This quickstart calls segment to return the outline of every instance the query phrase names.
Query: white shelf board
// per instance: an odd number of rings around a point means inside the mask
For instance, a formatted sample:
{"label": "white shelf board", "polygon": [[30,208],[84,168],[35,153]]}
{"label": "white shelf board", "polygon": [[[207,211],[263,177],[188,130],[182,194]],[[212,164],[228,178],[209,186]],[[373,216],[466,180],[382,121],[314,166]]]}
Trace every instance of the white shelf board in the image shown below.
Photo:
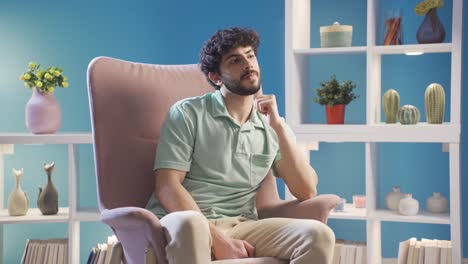
{"label": "white shelf board", "polygon": [[460,125],[445,123],[436,125],[436,124],[419,123],[415,125],[387,124],[382,123],[369,125],[363,124],[327,125],[325,124],[310,124],[292,125],[291,127],[295,134],[298,141],[340,142],[396,142],[447,143],[459,143],[461,131]]}
{"label": "white shelf board", "polygon": [[418,223],[437,224],[450,224],[450,218],[448,214],[435,214],[421,210],[420,210],[418,214],[414,216],[408,216],[402,215],[395,211],[388,210],[382,209],[378,209],[375,213],[374,212],[370,218],[383,221],[396,222]]}
{"label": "white shelf board", "polygon": [[92,135],[90,132],[78,133],[67,133],[45,134],[17,133],[0,133],[0,144],[88,144],[93,142]]}
{"label": "white shelf board", "polygon": [[96,208],[80,208],[74,218],[79,221],[101,221],[101,215],[98,209]]}
{"label": "white shelf board", "polygon": [[452,52],[452,43],[439,43],[437,44],[421,44],[399,45],[376,46],[372,48],[375,53],[384,55],[387,54],[404,54],[413,52],[434,53],[448,53]]}
{"label": "white shelf board", "polygon": [[345,204],[344,211],[342,212],[338,212],[332,211],[329,216],[329,219],[359,220],[367,220],[371,219],[376,220],[394,222],[419,223],[436,224],[450,224],[449,214],[435,214],[425,211],[421,210],[416,216],[408,216],[402,215],[397,212],[389,210],[381,209],[376,210],[372,215],[368,215],[366,208],[356,208],[351,204]]}
{"label": "white shelf board", "polygon": [[295,55],[325,55],[346,54],[365,54],[366,50],[366,46],[359,46],[355,47],[340,47],[324,48],[320,48],[298,49],[294,49],[294,51],[293,51]]}
{"label": "white shelf board", "polygon": [[68,222],[69,218],[69,209],[66,207],[63,208],[61,207],[56,215],[43,215],[38,208],[30,208],[25,216],[9,216],[8,209],[4,209],[0,210],[0,224],[5,224],[36,223],[43,223],[64,222]]}
{"label": "white shelf board", "polygon": [[329,216],[329,219],[339,219],[358,220],[366,220],[368,219],[365,208],[356,208],[351,204],[345,204],[343,212],[338,212],[332,211]]}

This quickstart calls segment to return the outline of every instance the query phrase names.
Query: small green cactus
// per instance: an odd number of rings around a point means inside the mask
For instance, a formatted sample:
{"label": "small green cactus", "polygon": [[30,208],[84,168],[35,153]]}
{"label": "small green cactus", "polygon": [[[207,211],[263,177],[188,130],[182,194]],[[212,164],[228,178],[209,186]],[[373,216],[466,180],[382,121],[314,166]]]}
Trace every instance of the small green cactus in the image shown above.
{"label": "small green cactus", "polygon": [[382,100],[384,112],[385,114],[385,122],[388,124],[392,124],[397,122],[397,114],[400,107],[400,98],[399,94],[396,90],[392,89],[389,89],[389,90],[385,92]]}
{"label": "small green cactus", "polygon": [[429,124],[441,124],[443,123],[445,108],[445,95],[444,88],[440,84],[436,83],[431,83],[427,88],[425,92],[425,101],[426,119]]}
{"label": "small green cactus", "polygon": [[420,118],[420,111],[415,106],[411,105],[404,105],[399,109],[398,113],[398,117],[402,125],[409,125],[416,124],[419,122]]}

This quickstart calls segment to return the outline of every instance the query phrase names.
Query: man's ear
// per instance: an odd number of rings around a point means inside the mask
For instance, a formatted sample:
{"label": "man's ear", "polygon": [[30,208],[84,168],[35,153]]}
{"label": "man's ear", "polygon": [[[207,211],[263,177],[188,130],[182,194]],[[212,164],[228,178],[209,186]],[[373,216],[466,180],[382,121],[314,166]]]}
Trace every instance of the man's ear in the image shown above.
{"label": "man's ear", "polygon": [[218,86],[221,86],[222,84],[222,82],[220,78],[219,79],[219,74],[218,74],[214,72],[209,72],[208,74],[208,78],[215,84]]}

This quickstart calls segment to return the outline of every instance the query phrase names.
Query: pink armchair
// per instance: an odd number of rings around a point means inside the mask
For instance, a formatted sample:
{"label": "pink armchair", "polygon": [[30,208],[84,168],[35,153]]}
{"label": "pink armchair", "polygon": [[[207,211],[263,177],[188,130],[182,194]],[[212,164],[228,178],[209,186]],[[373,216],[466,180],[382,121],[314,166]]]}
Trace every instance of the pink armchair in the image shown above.
{"label": "pink armchair", "polygon": [[[110,226],[122,244],[124,251],[124,263],[141,264],[146,262],[149,256],[153,256],[158,264],[166,264],[165,249],[165,240],[159,219],[152,213],[144,208],[154,189],[154,173],[152,169],[161,126],[169,107],[179,99],[214,91],[196,65],[153,65],[136,63],[105,57],[97,57],[88,66],[88,85],[96,170],[99,207],[103,222]],[[274,177],[269,177],[263,184],[257,199],[259,216],[263,218],[268,217],[289,217],[315,219],[326,223],[329,212],[339,203],[338,197],[334,195],[320,195],[304,202],[294,200],[284,201],[279,198]],[[238,260],[218,261],[212,262],[219,264],[234,264],[289,263],[288,261],[271,258],[254,258]]]}

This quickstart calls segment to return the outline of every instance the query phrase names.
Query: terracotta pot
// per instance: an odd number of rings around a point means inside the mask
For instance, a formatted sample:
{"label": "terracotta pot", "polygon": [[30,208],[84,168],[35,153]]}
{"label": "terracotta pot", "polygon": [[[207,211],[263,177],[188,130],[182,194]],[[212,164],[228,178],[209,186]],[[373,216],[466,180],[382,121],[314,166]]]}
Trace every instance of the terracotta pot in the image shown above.
{"label": "terracotta pot", "polygon": [[54,93],[40,93],[34,86],[33,90],[32,95],[26,105],[25,111],[26,119],[26,126],[31,133],[38,134],[50,134],[56,132],[60,128],[61,122],[61,112],[60,107],[53,94]]}
{"label": "terracotta pot", "polygon": [[347,105],[341,104],[337,104],[339,105],[328,106],[330,105],[325,105],[325,109],[326,113],[327,124],[344,124],[345,112],[345,106]]}

